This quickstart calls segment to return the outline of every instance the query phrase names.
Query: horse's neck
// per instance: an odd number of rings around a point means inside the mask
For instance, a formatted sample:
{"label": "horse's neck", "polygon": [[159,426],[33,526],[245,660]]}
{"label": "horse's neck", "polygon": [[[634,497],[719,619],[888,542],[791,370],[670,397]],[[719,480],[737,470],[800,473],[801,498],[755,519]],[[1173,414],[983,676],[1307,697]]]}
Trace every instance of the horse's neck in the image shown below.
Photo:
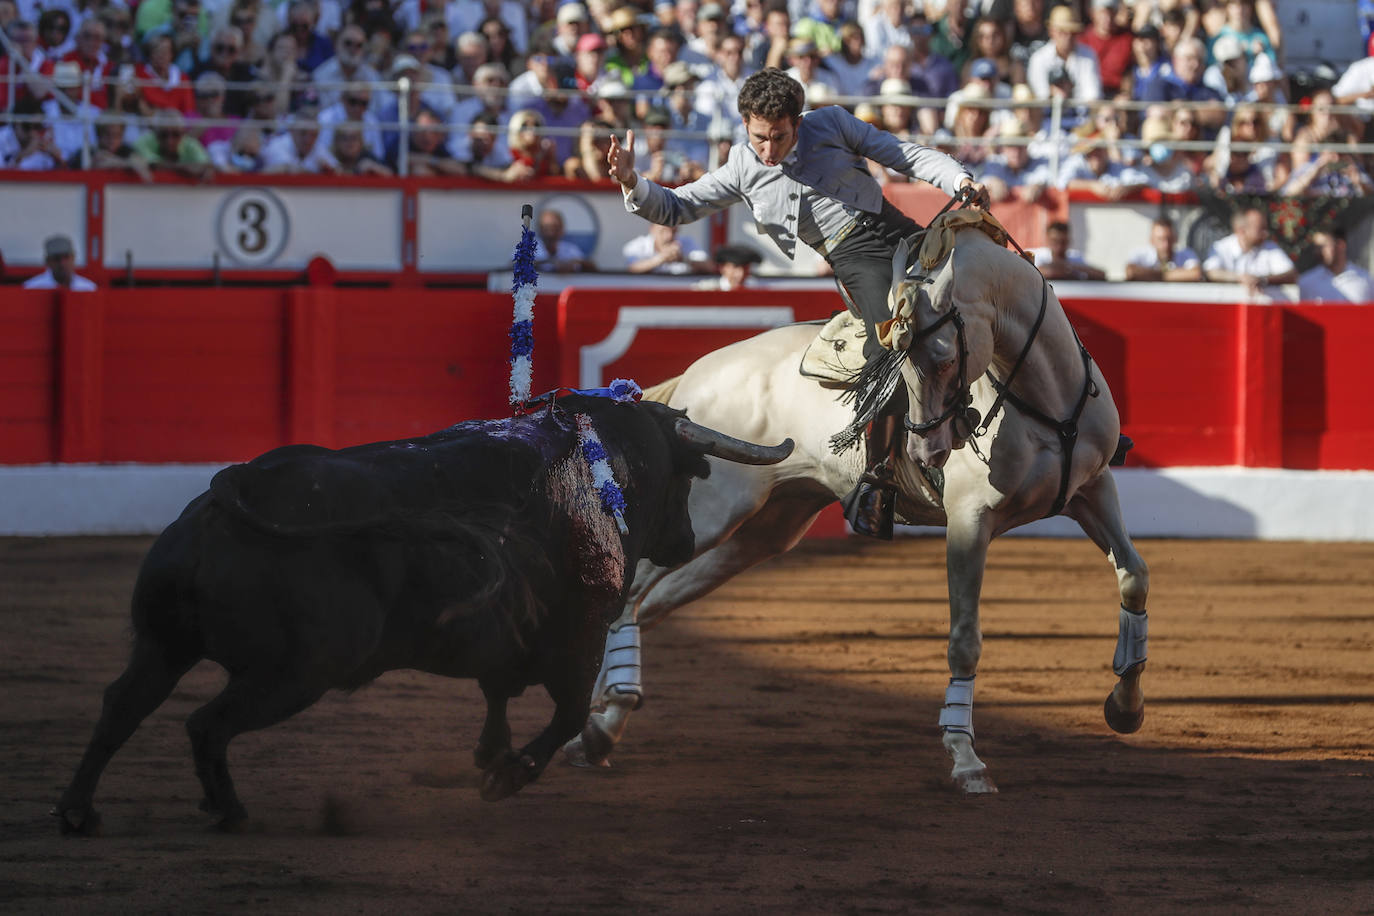
{"label": "horse's neck", "polygon": [[[990,324],[994,354],[988,368],[999,381],[1004,381],[1014,372],[1013,386],[1018,392],[1033,391],[1049,411],[1057,410],[1063,402],[1076,401],[1083,374],[1082,359],[1073,329],[1052,290],[1038,272],[1023,270],[1017,256],[989,241],[987,247],[998,255],[979,257],[972,267],[982,279],[981,287],[969,291]],[[1037,324],[1043,306],[1044,316]]]}

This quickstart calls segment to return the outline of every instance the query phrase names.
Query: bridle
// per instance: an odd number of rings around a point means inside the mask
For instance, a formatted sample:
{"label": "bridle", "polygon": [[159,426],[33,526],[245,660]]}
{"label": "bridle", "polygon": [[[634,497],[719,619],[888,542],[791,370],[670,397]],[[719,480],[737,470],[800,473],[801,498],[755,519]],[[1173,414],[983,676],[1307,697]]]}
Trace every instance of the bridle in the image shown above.
{"label": "bridle", "polygon": [[[958,385],[952,402],[939,416],[918,424],[912,422],[909,415],[903,415],[903,426],[909,432],[919,435],[929,433],[947,421],[953,421],[955,435],[969,443],[979,457],[986,463],[987,459],[979,448],[977,439],[987,434],[989,428],[1006,403],[1053,430],[1057,435],[1061,446],[1062,460],[1061,479],[1057,496],[1047,517],[1058,515],[1066,504],[1073,449],[1078,437],[1078,422],[1089,397],[1096,397],[1100,391],[1092,378],[1092,358],[1074,329],[1070,326],[1084,363],[1085,378],[1083,388],[1071,416],[1064,420],[1056,420],[1015,393],[1012,384],[1031,351],[1047,313],[1049,283],[1041,273],[1042,290],[1039,310],[1029,334],[1005,381],[997,379],[989,367],[984,374],[997,393],[993,405],[985,418],[972,406],[971,382],[967,378],[968,350],[964,320],[954,303],[930,325],[913,331],[906,358],[912,359],[912,348],[917,342],[934,334],[947,323],[954,324],[958,346]],[[934,277],[927,275],[911,280],[924,285],[933,282]],[[1009,238],[1012,245],[1024,256],[1024,251],[1015,241]],[[962,422],[966,428],[962,430],[957,427]]]}
{"label": "bridle", "polygon": [[[947,323],[954,323],[958,345],[958,384],[955,398],[949,407],[938,416],[919,424],[913,423],[908,415],[903,415],[903,424],[908,432],[922,435],[934,430],[957,414],[965,414],[971,410],[977,413],[971,406],[972,400],[971,383],[967,380],[966,365],[968,352],[964,320],[956,307],[952,303],[950,308],[932,324],[912,333],[911,345],[932,335]],[[907,349],[908,359],[913,362],[910,344]],[[924,277],[919,282],[930,283],[932,278]],[[970,424],[970,428],[979,421],[975,418]]]}

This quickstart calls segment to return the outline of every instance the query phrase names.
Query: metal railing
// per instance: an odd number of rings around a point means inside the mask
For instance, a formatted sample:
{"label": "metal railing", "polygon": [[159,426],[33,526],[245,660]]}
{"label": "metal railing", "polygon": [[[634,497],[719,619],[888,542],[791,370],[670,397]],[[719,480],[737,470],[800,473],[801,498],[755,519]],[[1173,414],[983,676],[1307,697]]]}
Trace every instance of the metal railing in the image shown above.
{"label": "metal railing", "polygon": [[[327,93],[366,90],[372,95],[369,111],[375,108],[379,94],[395,95],[397,110],[394,120],[340,120],[323,125],[316,120],[300,120],[290,113],[271,118],[191,117],[185,122],[188,130],[224,127],[259,127],[267,136],[296,124],[376,130],[395,136],[398,174],[409,175],[410,135],[415,128],[411,97],[435,90],[451,92],[456,101],[480,94],[506,99],[512,94],[509,88],[461,86],[436,82],[414,82],[405,77],[391,81],[347,81],[282,84],[260,81],[223,83],[227,91],[298,93],[313,90]],[[1284,110],[1299,118],[1312,112],[1309,107],[1268,103],[1091,101],[1055,98],[1049,100],[959,99],[958,106],[1003,111],[1040,109],[1045,137],[985,135],[955,137],[958,144],[977,147],[1026,146],[1050,141],[1050,174],[1055,181],[1059,178],[1061,146],[1066,143],[1144,151],[1151,145],[1137,137],[1109,139],[1074,132],[1069,127],[1105,107],[1128,112],[1187,109],[1224,114],[1241,105],[1265,113]],[[93,109],[92,94],[102,87],[125,93],[162,82],[109,78],[103,87],[94,83],[91,71],[83,71],[79,103],[30,68],[18,75],[12,71],[0,74],[0,82],[13,88],[38,79],[68,117],[82,125],[81,165],[90,168],[95,126],[116,121],[149,129],[157,116]],[[1281,140],[1246,142],[1230,139],[1220,146],[1217,140],[1168,140],[1170,149],[1187,152],[1226,149],[1242,153],[1263,149],[1286,153],[1298,149],[1314,153],[1333,152],[1365,156],[1374,155],[1374,142],[1298,144]],[[706,141],[710,160],[702,165],[712,169],[719,164],[716,140],[735,136],[739,121],[726,119],[719,111],[706,131],[665,130],[668,140]],[[844,105],[895,105],[916,109],[946,109],[950,98],[909,96],[834,96],[828,101]],[[0,124],[49,123],[47,115],[16,115],[11,108],[16,92],[10,91],[11,109],[0,113]],[[669,95],[665,90],[628,91],[624,97],[636,103],[665,103]],[[541,137],[581,137],[588,129],[585,124],[573,127],[538,127]],[[1356,116],[1363,122],[1372,112],[1357,106],[1331,105],[1328,111],[1334,116]],[[905,137],[926,146],[948,144],[951,138],[915,131]],[[578,90],[549,90],[539,94],[542,99],[588,97]],[[431,128],[444,131],[447,143],[455,133],[469,131],[469,126],[444,123]],[[491,129],[500,134],[506,130],[504,121]],[[0,31],[0,42],[9,47],[8,39]],[[623,137],[623,129],[613,127],[613,132]]]}

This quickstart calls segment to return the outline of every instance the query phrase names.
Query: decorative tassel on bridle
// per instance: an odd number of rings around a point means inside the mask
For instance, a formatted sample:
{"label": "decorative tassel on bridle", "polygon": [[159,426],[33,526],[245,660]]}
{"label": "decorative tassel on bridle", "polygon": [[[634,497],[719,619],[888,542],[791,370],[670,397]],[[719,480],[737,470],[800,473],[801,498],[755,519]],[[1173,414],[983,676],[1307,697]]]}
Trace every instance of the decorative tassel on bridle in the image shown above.
{"label": "decorative tassel on bridle", "polygon": [[[533,207],[527,204],[522,207],[522,231],[513,256],[513,318],[510,332],[510,402],[514,416],[520,417],[547,403],[551,408],[558,395],[568,391],[589,396],[607,397],[621,403],[637,402],[643,397],[640,387],[632,380],[617,379],[607,388],[581,390],[561,388],[531,399],[534,306],[538,280],[535,255],[538,240],[530,226],[533,216]],[[614,518],[621,534],[626,536],[629,532],[624,515],[627,505],[623,493],[615,480],[609,457],[589,417],[580,413],[574,415],[580,452],[590,471],[603,510]]]}

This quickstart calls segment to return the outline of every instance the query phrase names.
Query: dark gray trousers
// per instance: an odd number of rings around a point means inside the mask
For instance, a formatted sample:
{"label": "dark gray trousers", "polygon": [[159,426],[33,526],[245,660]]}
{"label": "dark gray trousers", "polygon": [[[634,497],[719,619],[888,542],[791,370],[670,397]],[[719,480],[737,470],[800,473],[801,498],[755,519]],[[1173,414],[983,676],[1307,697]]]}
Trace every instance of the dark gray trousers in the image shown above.
{"label": "dark gray trousers", "polygon": [[882,350],[877,338],[875,325],[892,317],[888,305],[888,296],[891,286],[892,258],[899,241],[921,230],[920,226],[885,199],[879,214],[864,214],[858,218],[858,224],[827,259],[837,279],[845,286],[858,309],[867,331],[864,347],[865,359],[870,359]]}

